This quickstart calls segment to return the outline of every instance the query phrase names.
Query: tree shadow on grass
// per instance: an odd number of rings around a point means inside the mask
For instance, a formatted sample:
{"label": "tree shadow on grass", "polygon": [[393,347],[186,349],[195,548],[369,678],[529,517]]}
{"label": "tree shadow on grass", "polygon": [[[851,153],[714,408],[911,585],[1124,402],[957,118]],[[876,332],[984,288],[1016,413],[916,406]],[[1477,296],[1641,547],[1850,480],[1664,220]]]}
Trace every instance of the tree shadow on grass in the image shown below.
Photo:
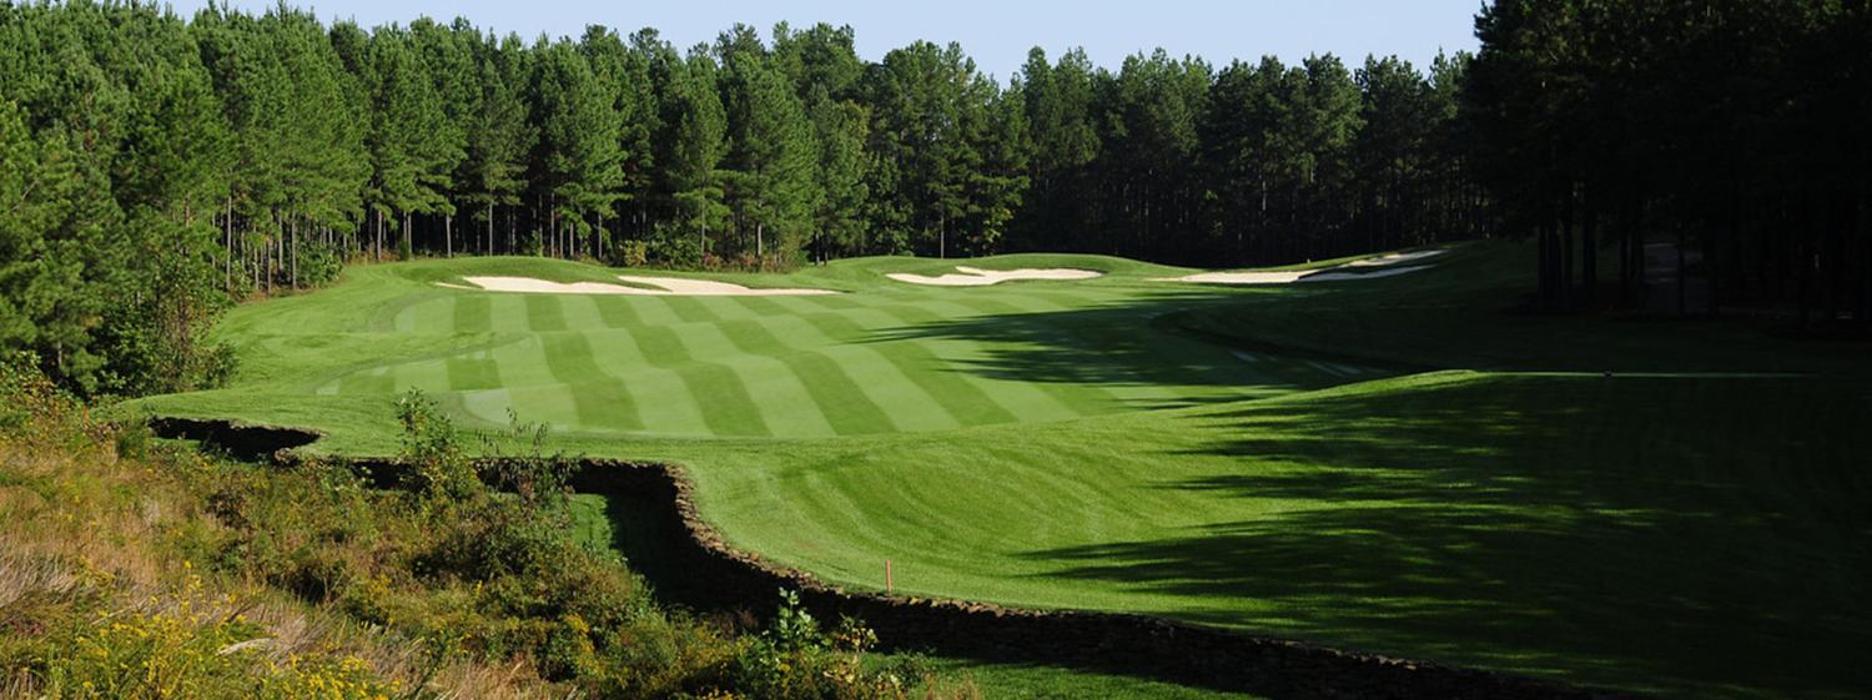
{"label": "tree shadow on grass", "polygon": [[1863,455],[1872,453],[1864,428],[1872,417],[1853,393],[1812,381],[1514,378],[1265,404],[1217,415],[1179,417],[1209,439],[1191,451],[1229,458],[1226,470],[1161,485],[1243,502],[1261,517],[1220,521],[1156,540],[1103,543],[1033,552],[1031,558],[1059,566],[1048,576],[1093,580],[1191,603],[1163,614],[1383,652],[1565,677],[1575,681],[1678,693],[1849,693],[1866,688],[1872,612],[1863,601],[1863,581],[1872,580],[1872,511]]}
{"label": "tree shadow on grass", "polygon": [[[962,341],[978,344],[982,357],[949,360],[947,370],[992,379],[1027,383],[1095,386],[1194,389],[1172,398],[1147,402],[1145,408],[1171,408],[1319,388],[1379,377],[1391,373],[1370,363],[1279,348],[1250,348],[1245,340],[1192,332],[1174,321],[1179,314],[1243,303],[1247,297],[1235,291],[1174,291],[1065,311],[984,315],[877,330],[862,341],[868,343]],[[1229,396],[1217,396],[1202,389],[1233,390]],[[1336,360],[1358,364],[1311,363],[1307,360]]]}

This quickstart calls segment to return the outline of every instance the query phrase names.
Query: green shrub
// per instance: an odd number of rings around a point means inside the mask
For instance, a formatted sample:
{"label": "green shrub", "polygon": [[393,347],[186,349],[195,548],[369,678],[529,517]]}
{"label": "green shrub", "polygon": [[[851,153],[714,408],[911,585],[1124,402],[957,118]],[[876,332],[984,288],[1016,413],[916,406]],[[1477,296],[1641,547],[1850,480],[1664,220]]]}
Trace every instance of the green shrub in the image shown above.
{"label": "green shrub", "polygon": [[877,670],[866,669],[865,656],[878,641],[874,632],[857,620],[844,617],[830,635],[823,632],[817,620],[801,606],[797,592],[782,590],[779,610],[767,629],[745,646],[743,652],[734,660],[729,679],[732,688],[753,697],[847,699],[900,698],[930,678],[926,665],[918,666],[915,661],[889,665]]}
{"label": "green shrub", "polygon": [[306,287],[315,287],[322,286],[336,280],[341,273],[345,262],[341,251],[317,241],[301,239],[295,249],[297,260],[297,278],[300,285]]}
{"label": "green shrub", "polygon": [[398,401],[397,413],[403,427],[401,459],[406,467],[404,478],[406,487],[423,496],[442,501],[465,499],[478,493],[480,485],[467,458],[463,455],[450,419],[420,389],[413,389]]}
{"label": "green shrub", "polygon": [[644,240],[626,240],[617,243],[610,249],[611,255],[607,262],[612,265],[626,267],[643,267],[648,264],[650,256],[650,244]]}
{"label": "green shrub", "polygon": [[649,263],[666,267],[688,269],[703,267],[703,245],[700,236],[695,232],[682,230],[672,226],[660,225],[654,228],[646,240],[646,258]]}

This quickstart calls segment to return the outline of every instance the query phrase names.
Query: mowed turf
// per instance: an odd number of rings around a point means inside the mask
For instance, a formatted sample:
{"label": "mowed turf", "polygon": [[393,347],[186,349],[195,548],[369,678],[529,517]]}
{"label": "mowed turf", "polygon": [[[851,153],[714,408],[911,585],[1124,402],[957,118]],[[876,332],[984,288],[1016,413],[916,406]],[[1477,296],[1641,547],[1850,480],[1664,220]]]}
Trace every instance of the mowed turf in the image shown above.
{"label": "mowed turf", "polygon": [[[1149,316],[1122,312],[1051,322],[1060,312],[1099,309],[1141,293],[1135,279],[1130,287],[1028,283],[985,289],[928,289],[877,281],[862,292],[836,296],[780,297],[647,297],[492,293],[449,289],[416,289],[349,331],[461,343],[463,350],[361,363],[325,377],[311,388],[318,395],[347,397],[392,395],[414,388],[453,399],[471,417],[487,423],[505,423],[509,411],[563,430],[677,436],[814,437],[932,431],[1005,423],[1055,421],[1132,410],[1251,398],[1383,376],[1371,367],[1255,356],[1152,327]],[[1035,344],[924,333],[919,329],[989,318],[1027,318],[1046,342],[1089,353],[1122,341],[1143,350],[1136,359],[1154,368],[1149,382],[1043,382],[973,371]],[[394,276],[396,271],[367,270],[360,277]],[[268,332],[291,335],[292,328],[272,328]]]}
{"label": "mowed turf", "polygon": [[[1071,266],[1108,271],[1100,280],[937,290],[883,280],[883,272],[939,273],[948,263],[899,259],[853,260],[786,276],[722,276],[752,286],[821,286],[847,292],[833,297],[692,299],[491,294],[434,287],[463,274],[516,274],[567,281],[602,280],[613,271],[537,260],[465,260],[358,268],[332,290],[237,309],[218,332],[242,349],[243,372],[232,388],[144,401],[156,413],[230,416],[327,430],[319,450],[379,454],[395,449],[394,395],[411,386],[431,392],[472,428],[504,426],[508,412],[558,427],[556,443],[575,453],[678,461],[696,478],[701,512],[735,544],[850,587],[880,587],[887,557],[901,592],[1042,606],[1136,611],[1392,654],[1676,695],[1849,695],[1866,686],[1872,529],[1866,469],[1872,409],[1864,346],[1775,340],[1748,326],[1521,316],[1509,307],[1528,283],[1522,247],[1478,244],[1444,255],[1433,270],[1381,280],[1228,290],[1149,281],[1186,272],[1101,257],[1022,256],[978,262],[978,267]],[[613,511],[616,538],[630,552],[629,514]]]}

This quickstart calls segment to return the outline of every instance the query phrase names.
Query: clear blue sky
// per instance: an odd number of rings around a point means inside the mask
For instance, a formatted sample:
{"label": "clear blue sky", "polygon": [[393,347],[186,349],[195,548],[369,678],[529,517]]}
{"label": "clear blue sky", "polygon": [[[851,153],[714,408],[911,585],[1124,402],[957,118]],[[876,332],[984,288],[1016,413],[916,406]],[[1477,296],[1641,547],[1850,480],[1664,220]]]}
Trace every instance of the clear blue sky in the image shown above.
{"label": "clear blue sky", "polygon": [[[1127,54],[1163,47],[1173,55],[1196,54],[1220,66],[1235,58],[1254,59],[1269,53],[1293,62],[1311,53],[1336,53],[1354,64],[1369,53],[1396,54],[1424,68],[1438,50],[1474,50],[1472,19],[1482,0],[1174,0],[1084,1],[950,0],[943,2],[892,2],[888,0],[686,0],[635,1],[461,0],[289,0],[290,4],[314,9],[322,19],[351,18],[367,26],[406,21],[425,14],[445,20],[461,14],[481,27],[533,37],[540,34],[577,36],[587,24],[602,24],[626,33],[651,25],[680,48],[709,40],[738,21],[758,27],[764,35],[780,19],[804,27],[820,21],[855,27],[859,54],[869,61],[916,39],[960,42],[982,70],[1005,80],[1023,63],[1029,47],[1040,45],[1053,57],[1073,46],[1083,46],[1096,64],[1115,68]],[[172,0],[176,11],[192,16],[207,0]],[[233,6],[257,12],[272,6],[273,0],[232,0]]]}

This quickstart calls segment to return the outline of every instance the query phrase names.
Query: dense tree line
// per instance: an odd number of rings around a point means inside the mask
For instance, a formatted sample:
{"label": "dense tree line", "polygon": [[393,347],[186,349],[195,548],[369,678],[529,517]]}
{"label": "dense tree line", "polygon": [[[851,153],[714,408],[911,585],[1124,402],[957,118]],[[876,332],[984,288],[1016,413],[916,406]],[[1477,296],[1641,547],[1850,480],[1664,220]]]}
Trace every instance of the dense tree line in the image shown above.
{"label": "dense tree line", "polygon": [[147,3],[0,4],[0,338],[0,344],[34,350],[52,374],[91,391],[132,393],[195,386],[225,368],[221,355],[195,347],[196,332],[233,298],[323,282],[347,260],[472,253],[533,254],[684,266],[770,267],[859,254],[975,255],[1018,250],[1090,251],[1213,265],[1293,259],[1476,234],[1478,198],[1451,151],[1463,57],[1439,60],[1427,77],[1398,59],[1371,59],[1355,71],[1326,55],[1289,67],[1272,58],[1215,69],[1201,60],[1142,53],[1107,71],[1076,50],[1051,63],[1039,50],[1007,85],[982,74],[959,46],[916,42],[869,63],[857,57],[850,28],[777,26],[769,37],[738,25],[710,44],[679,50],[648,29],[626,36],[595,25],[575,39],[499,37],[460,20],[365,28],[282,6],[257,15],[212,6],[186,21]]}
{"label": "dense tree line", "polygon": [[[1812,317],[1872,321],[1872,66],[1872,7],[1862,0],[1756,0],[1752,1],[1498,0],[1476,20],[1482,48],[1471,68],[1462,104],[1473,139],[1471,173],[1484,184],[1508,231],[1540,241],[1540,301],[1548,309],[1590,308],[1618,298],[1633,304],[1644,294],[1647,242],[1658,248],[1674,282],[1648,290],[1684,312],[1792,304],[1804,323]],[[1616,288],[1601,268],[1603,263],[1616,267]]]}
{"label": "dense tree line", "polygon": [[[870,254],[974,255],[1029,250],[1098,252],[1211,267],[1279,262],[1500,233],[1538,240],[1541,307],[1562,311],[1645,297],[1647,245],[1666,244],[1681,268],[1673,292],[1682,311],[1753,302],[1788,303],[1826,318],[1872,318],[1872,189],[1866,131],[1872,13],[1862,1],[1666,2],[1500,0],[1477,17],[1481,54],[1440,57],[1424,71],[1395,58],[1236,61],[1222,67],[1157,51],[1102,69],[1077,50],[1052,59],[1039,50],[1004,84],[980,72],[959,46],[916,42],[868,63],[856,55],[850,28],[734,27],[713,42],[680,50],[648,28],[627,36],[595,25],[576,38],[497,36],[461,20],[365,28],[281,6],[257,16],[214,6],[187,20],[145,3],[0,4],[0,345],[33,351],[50,373],[91,392],[136,393],[198,385],[227,370],[226,353],[198,346],[199,333],[232,299],[329,280],[346,260],[465,254],[533,254],[679,266],[782,267],[813,259]],[[1617,288],[1601,283],[1603,265],[1617,267]]]}

